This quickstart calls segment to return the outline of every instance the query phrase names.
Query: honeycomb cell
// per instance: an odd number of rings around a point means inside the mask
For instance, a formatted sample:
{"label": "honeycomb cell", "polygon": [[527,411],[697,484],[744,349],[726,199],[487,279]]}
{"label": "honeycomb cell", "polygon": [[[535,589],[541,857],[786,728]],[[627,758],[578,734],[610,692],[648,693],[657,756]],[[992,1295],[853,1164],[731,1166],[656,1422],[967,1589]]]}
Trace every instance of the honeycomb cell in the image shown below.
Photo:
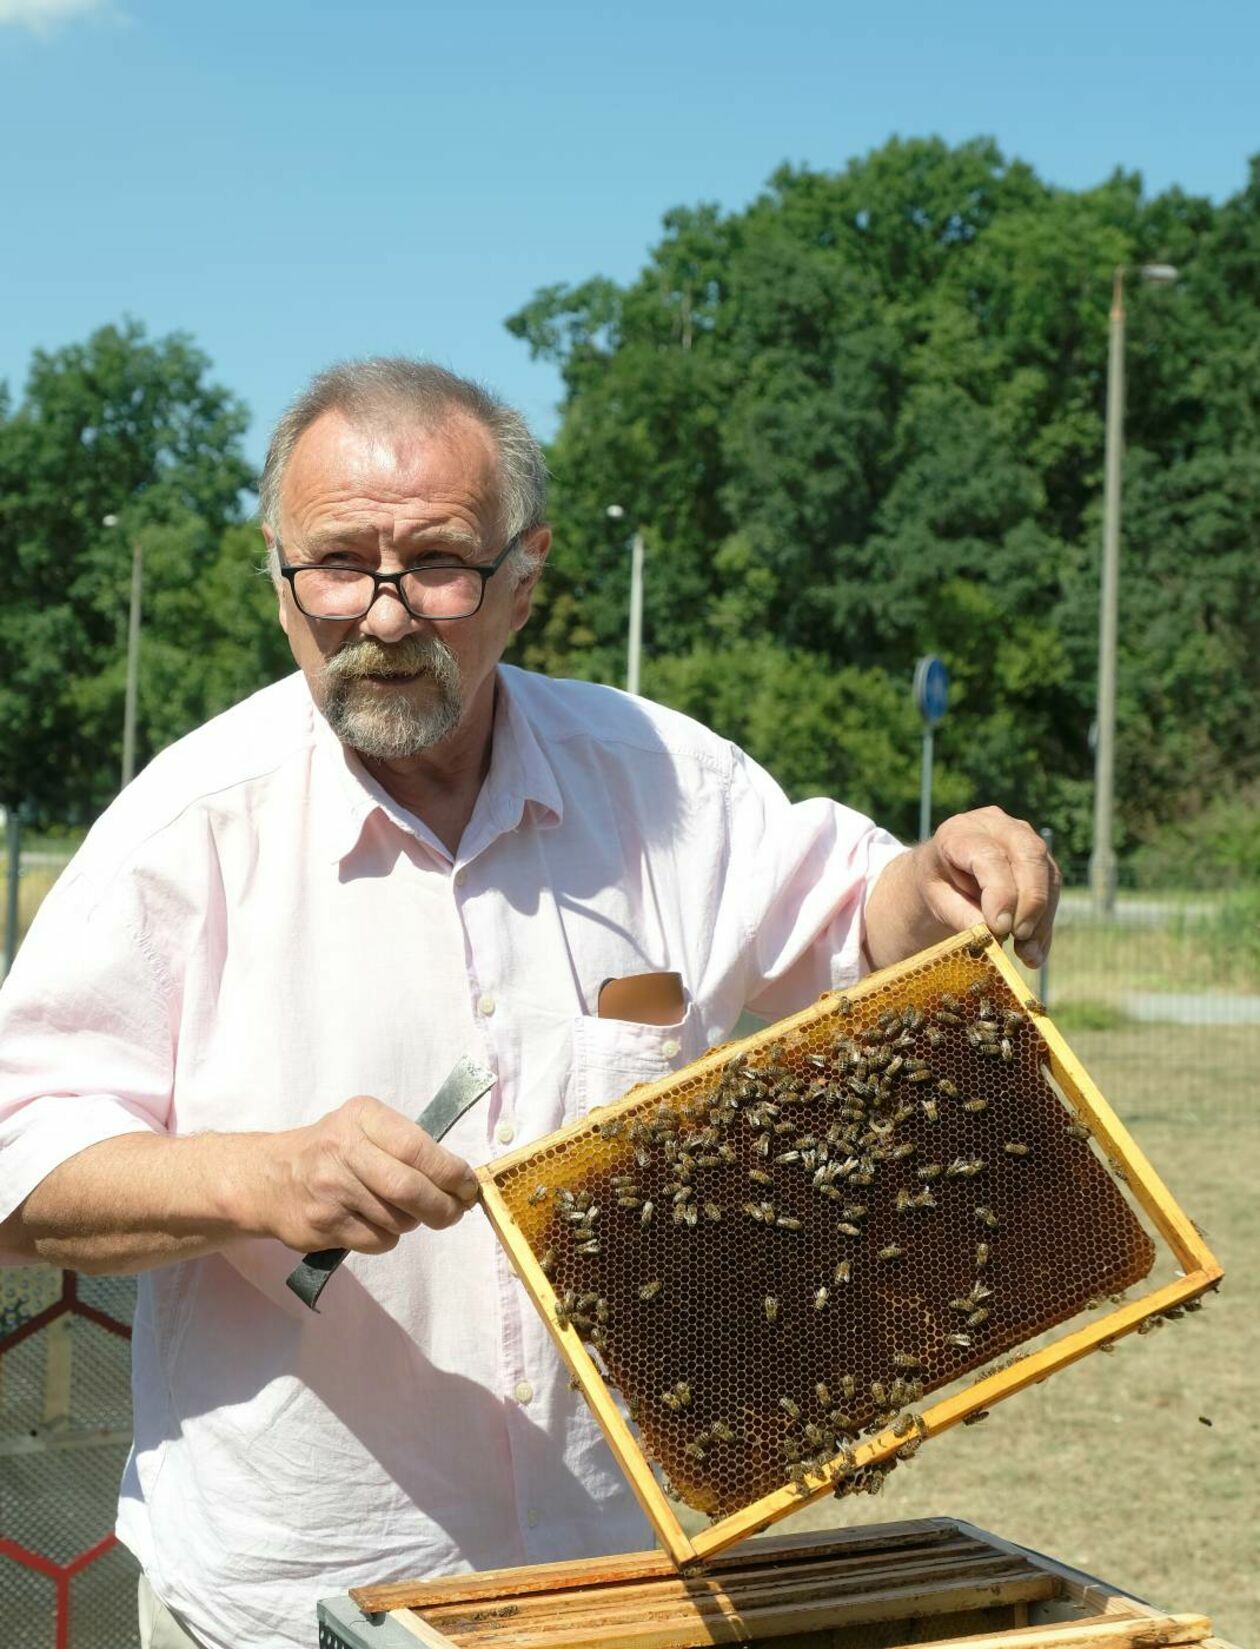
{"label": "honeycomb cell", "polygon": [[787,1484],[828,1469],[842,1491],[878,1490],[888,1465],[848,1473],[847,1452],[864,1436],[895,1424],[906,1434],[905,1458],[919,1445],[912,1413],[928,1394],[992,1363],[1098,1298],[1129,1288],[1151,1270],[1156,1252],[1077,1119],[1043,1075],[1046,1048],[1026,1000],[1015,996],[979,946],[959,947],[881,985],[831,1001],[804,1026],[777,1030],[705,1059],[504,1167],[494,1177],[505,1204],[553,1287],[556,1323],[576,1329],[621,1395],[646,1453],[688,1505],[721,1519]]}

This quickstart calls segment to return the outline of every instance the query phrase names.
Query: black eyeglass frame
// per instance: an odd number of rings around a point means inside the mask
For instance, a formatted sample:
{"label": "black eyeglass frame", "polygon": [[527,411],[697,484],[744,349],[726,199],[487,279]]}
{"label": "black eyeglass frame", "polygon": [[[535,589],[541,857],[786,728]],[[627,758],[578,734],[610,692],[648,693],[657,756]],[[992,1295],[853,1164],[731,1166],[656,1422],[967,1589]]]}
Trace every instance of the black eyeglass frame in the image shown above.
{"label": "black eyeglass frame", "polygon": [[[407,599],[401,581],[412,574],[423,571],[423,567],[411,567],[392,573],[383,573],[366,568],[326,568],[317,563],[291,564],[281,559],[283,552],[278,538],[274,541],[280,575],[288,581],[295,604],[304,615],[321,622],[354,622],[365,617],[380,596],[382,586],[391,585],[405,610],[411,617],[437,623],[458,622],[476,615],[483,605],[487,583],[517,547],[523,535],[519,534],[509,540],[497,558],[487,564],[457,562],[427,563],[434,570],[456,570],[476,574],[481,581],[477,604],[471,611],[457,615],[436,615],[416,611]],[[352,571],[358,576],[369,576],[373,582],[373,593],[367,605],[359,612],[337,615],[312,613],[302,605],[298,592],[296,577],[301,571]]]}

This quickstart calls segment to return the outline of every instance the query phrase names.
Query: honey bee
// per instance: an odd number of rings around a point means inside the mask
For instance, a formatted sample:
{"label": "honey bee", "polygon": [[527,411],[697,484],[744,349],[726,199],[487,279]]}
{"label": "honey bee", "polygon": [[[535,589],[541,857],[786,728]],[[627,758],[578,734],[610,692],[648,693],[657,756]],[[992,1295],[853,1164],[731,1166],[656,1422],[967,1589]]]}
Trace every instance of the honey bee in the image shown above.
{"label": "honey bee", "polygon": [[592,1240],[577,1245],[575,1252],[585,1256],[598,1256],[601,1252],[601,1247],[598,1241]]}
{"label": "honey bee", "polygon": [[934,1124],[939,1119],[939,1108],[937,1102],[933,1097],[921,1102],[921,1108],[927,1121]]}
{"label": "honey bee", "polygon": [[814,1295],[813,1304],[815,1311],[822,1311],[827,1306],[829,1298],[829,1290],[824,1286],[820,1286]]}
{"label": "honey bee", "polygon": [[766,1320],[770,1323],[775,1323],[779,1315],[779,1303],[777,1298],[773,1296],[766,1296],[763,1301],[763,1307]]}
{"label": "honey bee", "polygon": [[923,1440],[921,1436],[915,1435],[904,1442],[897,1451],[897,1456],[899,1460],[907,1461],[913,1458],[921,1448]]}
{"label": "honey bee", "polygon": [[719,1222],[722,1217],[722,1210],[720,1206],[711,1201],[706,1201],[704,1205],[704,1212],[707,1218],[712,1222]]}
{"label": "honey bee", "polygon": [[845,1219],[854,1221],[862,1219],[868,1211],[867,1205],[847,1204],[842,1208],[842,1213]]}
{"label": "honey bee", "polygon": [[947,1077],[942,1077],[937,1080],[937,1089],[947,1097],[955,1099],[958,1095],[958,1089],[952,1080]]}
{"label": "honey bee", "polygon": [[692,1398],[691,1389],[688,1382],[684,1380],[679,1380],[675,1384],[673,1389],[682,1407],[690,1406]]}
{"label": "honey bee", "polygon": [[1113,1353],[1116,1347],[1116,1340],[1112,1338],[1100,1341],[1096,1349],[1107,1354]]}
{"label": "honey bee", "polygon": [[834,1282],[839,1283],[850,1283],[852,1275],[852,1260],[845,1259],[837,1263],[834,1274]]}
{"label": "honey bee", "polygon": [[557,1304],[554,1314],[554,1320],[558,1328],[563,1331],[569,1329],[571,1325],[570,1314],[563,1304]]}
{"label": "honey bee", "polygon": [[915,1171],[917,1178],[924,1181],[931,1181],[939,1177],[944,1171],[943,1165],[938,1163],[930,1163],[919,1166]]}
{"label": "honey bee", "polygon": [[710,1430],[713,1437],[720,1441],[730,1442],[735,1440],[735,1432],[724,1420],[716,1419],[710,1422]]}
{"label": "honey bee", "polygon": [[554,1248],[549,1247],[544,1253],[539,1261],[540,1267],[544,1275],[550,1278],[554,1271],[556,1263],[556,1256]]}
{"label": "honey bee", "polygon": [[850,1401],[854,1398],[857,1389],[855,1376],[847,1373],[841,1375],[840,1383],[842,1392],[845,1399]]}
{"label": "honey bee", "polygon": [[802,1227],[802,1223],[799,1219],[792,1216],[782,1215],[777,1215],[774,1222],[777,1227],[794,1231],[799,1231]]}
{"label": "honey bee", "polygon": [[832,1405],[832,1399],[829,1389],[825,1383],[820,1381],[816,1384],[815,1389],[816,1396],[820,1405],[824,1409],[830,1409]]}
{"label": "honey bee", "polygon": [[983,1268],[988,1262],[991,1250],[989,1245],[986,1241],[981,1241],[976,1244],[975,1259],[975,1264],[977,1268]]}
{"label": "honey bee", "polygon": [[962,1422],[964,1426],[972,1426],[981,1423],[989,1417],[990,1411],[982,1409],[964,1418]]}
{"label": "honey bee", "polygon": [[877,1406],[882,1409],[887,1408],[889,1401],[888,1392],[883,1382],[876,1380],[870,1386],[870,1394]]}
{"label": "honey bee", "polygon": [[981,1306],[971,1312],[966,1319],[967,1328],[977,1328],[987,1321],[990,1315],[988,1308]]}
{"label": "honey bee", "polygon": [[988,1103],[987,1099],[977,1096],[963,1102],[962,1108],[966,1113],[977,1114],[987,1109]]}
{"label": "honey bee", "polygon": [[549,1194],[549,1187],[541,1183],[536,1186],[527,1199],[530,1205],[536,1205],[546,1199]]}
{"label": "honey bee", "polygon": [[640,1211],[640,1221],[641,1225],[646,1226],[650,1223],[652,1218],[654,1204],[649,1200],[645,1200]]}
{"label": "honey bee", "polygon": [[1040,1016],[1045,1016],[1048,1012],[1046,1005],[1039,999],[1034,996],[1030,996],[1025,1000],[1023,1005],[1029,1014]]}
{"label": "honey bee", "polygon": [[927,1025],[925,1033],[929,1044],[935,1047],[942,1045],[945,1040],[945,1032],[936,1025]]}
{"label": "honey bee", "polygon": [[800,1418],[800,1408],[790,1396],[781,1396],[778,1401],[779,1406],[793,1422]]}
{"label": "honey bee", "polygon": [[619,1207],[630,1209],[639,1209],[642,1205],[642,1199],[633,1195],[619,1195],[616,1200]]}
{"label": "honey bee", "polygon": [[859,1227],[850,1222],[843,1221],[838,1223],[837,1230],[843,1235],[851,1237],[861,1237],[863,1234]]}
{"label": "honey bee", "polygon": [[656,1298],[661,1292],[663,1285],[661,1279],[652,1279],[641,1285],[638,1290],[638,1297],[644,1301],[650,1301]]}
{"label": "honey bee", "polygon": [[972,1344],[972,1340],[969,1334],[959,1331],[955,1331],[945,1336],[945,1345],[961,1349],[968,1349]]}
{"label": "honey bee", "polygon": [[1072,1138],[1081,1141],[1087,1141],[1092,1137],[1089,1129],[1079,1122],[1070,1122],[1065,1129]]}
{"label": "honey bee", "polygon": [[896,1244],[889,1244],[879,1250],[878,1257],[881,1261],[888,1261],[902,1258],[905,1252],[904,1248]]}
{"label": "honey bee", "polygon": [[974,1209],[975,1217],[989,1229],[996,1229],[1000,1222],[997,1216],[991,1208],[982,1204]]}
{"label": "honey bee", "polygon": [[1003,1143],[1003,1151],[1012,1157],[1021,1158],[1028,1156],[1030,1152],[1030,1148],[1026,1143],[1014,1141],[1008,1141]]}
{"label": "honey bee", "polygon": [[911,1370],[920,1370],[923,1366],[921,1360],[912,1353],[904,1352],[896,1352],[892,1359],[894,1366],[900,1369]]}
{"label": "honey bee", "polygon": [[694,1440],[684,1445],[684,1454],[701,1463],[707,1459],[707,1452],[698,1440]]}
{"label": "honey bee", "polygon": [[748,1169],[748,1177],[758,1184],[769,1185],[773,1184],[773,1177],[768,1171],[757,1168]]}

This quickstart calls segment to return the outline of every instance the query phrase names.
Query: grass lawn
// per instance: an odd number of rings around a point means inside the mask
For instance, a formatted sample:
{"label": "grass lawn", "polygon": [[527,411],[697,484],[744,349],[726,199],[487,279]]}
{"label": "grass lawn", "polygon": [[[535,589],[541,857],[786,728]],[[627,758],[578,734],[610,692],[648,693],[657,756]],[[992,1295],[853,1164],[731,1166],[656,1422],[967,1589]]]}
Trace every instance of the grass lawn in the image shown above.
{"label": "grass lawn", "polygon": [[953,1430],[894,1472],[880,1498],[821,1502],[792,1521],[797,1528],[943,1515],[959,1516],[1085,1569],[1171,1610],[1210,1613],[1220,1636],[1242,1647],[1260,1642],[1260,1411],[1255,1400],[1255,1366],[1260,1357],[1260,1225],[1255,1182],[1260,1160],[1260,1115],[1255,1107],[1260,1031],[1245,1027],[1218,1032],[1163,1026],[1075,1035],[1072,1044],[1183,1205],[1205,1231],[1230,1274],[1206,1310],[1146,1338],[1128,1337],[1111,1357],[1094,1356],[999,1406],[984,1425]]}

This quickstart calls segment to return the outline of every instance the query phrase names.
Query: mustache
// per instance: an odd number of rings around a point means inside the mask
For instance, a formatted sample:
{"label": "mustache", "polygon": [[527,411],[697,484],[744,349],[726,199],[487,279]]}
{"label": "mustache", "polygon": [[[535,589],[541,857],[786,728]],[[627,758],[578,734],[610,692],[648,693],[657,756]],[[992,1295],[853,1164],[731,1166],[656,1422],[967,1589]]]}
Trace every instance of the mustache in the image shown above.
{"label": "mustache", "polygon": [[448,679],[456,669],[454,657],[447,646],[437,637],[414,635],[388,645],[368,637],[349,642],[324,662],[322,673],[325,679],[331,681],[360,679],[367,676],[398,677],[422,674]]}

